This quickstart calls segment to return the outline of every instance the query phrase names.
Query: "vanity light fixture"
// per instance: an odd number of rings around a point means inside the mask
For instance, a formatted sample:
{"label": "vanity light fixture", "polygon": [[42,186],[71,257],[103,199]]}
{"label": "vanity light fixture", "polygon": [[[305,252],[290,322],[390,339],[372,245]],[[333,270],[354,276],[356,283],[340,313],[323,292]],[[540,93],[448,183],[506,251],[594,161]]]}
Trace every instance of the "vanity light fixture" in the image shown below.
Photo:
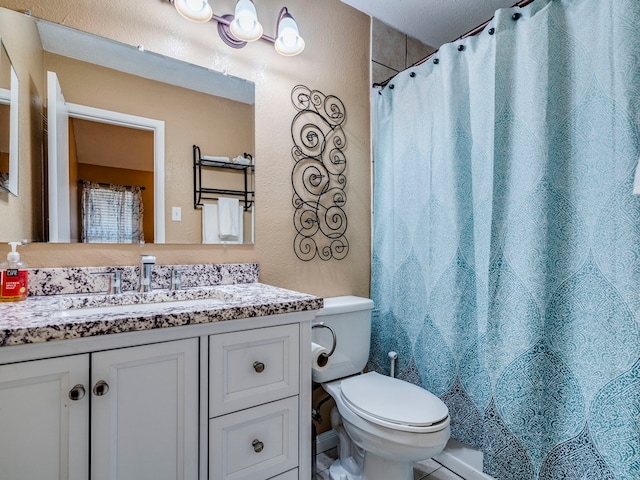
{"label": "vanity light fixture", "polygon": [[264,34],[262,26],[258,20],[253,0],[238,0],[236,5],[234,14],[215,15],[207,0],[169,0],[183,17],[192,21],[203,23],[210,21],[217,22],[218,33],[223,41],[229,46],[235,48],[243,48],[247,43],[262,39],[274,44],[276,51],[283,56],[294,56],[300,54],[305,49],[305,43],[299,33],[298,27],[293,17],[288,11],[287,7],[282,7],[278,15],[276,26],[276,38]]}
{"label": "vanity light fixture", "polygon": [[252,42],[257,40],[263,36],[263,28],[257,18],[256,10],[252,0],[238,0],[235,9],[234,18],[229,26],[230,31],[236,39],[246,42]]}
{"label": "vanity light fixture", "polygon": [[305,47],[305,43],[302,37],[300,36],[297,24],[285,7],[280,12],[276,32],[275,48],[278,53],[285,56],[293,56],[297,55],[303,51]]}
{"label": "vanity light fixture", "polygon": [[204,23],[211,20],[213,13],[212,9],[207,0],[174,0],[173,2],[176,9],[183,17],[194,22]]}

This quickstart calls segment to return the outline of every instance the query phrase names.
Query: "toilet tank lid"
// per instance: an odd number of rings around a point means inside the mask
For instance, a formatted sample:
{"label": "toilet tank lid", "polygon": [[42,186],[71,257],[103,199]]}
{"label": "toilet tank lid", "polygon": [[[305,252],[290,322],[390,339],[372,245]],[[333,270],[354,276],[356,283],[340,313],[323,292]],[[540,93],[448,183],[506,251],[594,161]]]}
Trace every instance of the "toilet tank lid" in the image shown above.
{"label": "toilet tank lid", "polygon": [[362,297],[352,296],[340,296],[336,297],[330,297],[324,298],[324,305],[322,309],[318,310],[316,314],[317,316],[332,315],[357,311],[372,310],[374,306],[374,302],[370,299]]}

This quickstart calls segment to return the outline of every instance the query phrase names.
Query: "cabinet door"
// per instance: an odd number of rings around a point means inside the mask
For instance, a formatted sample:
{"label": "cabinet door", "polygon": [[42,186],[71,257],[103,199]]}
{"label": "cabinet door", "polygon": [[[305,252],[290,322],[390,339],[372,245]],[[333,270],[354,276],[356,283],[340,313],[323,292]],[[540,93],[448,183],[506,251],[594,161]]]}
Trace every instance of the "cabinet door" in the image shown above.
{"label": "cabinet door", "polygon": [[92,355],[91,480],[190,480],[198,477],[198,379],[199,371],[198,338],[99,352]]}
{"label": "cabinet door", "polygon": [[4,365],[0,366],[0,479],[5,480],[84,480],[88,479],[89,393],[89,355],[76,355],[65,357]]}

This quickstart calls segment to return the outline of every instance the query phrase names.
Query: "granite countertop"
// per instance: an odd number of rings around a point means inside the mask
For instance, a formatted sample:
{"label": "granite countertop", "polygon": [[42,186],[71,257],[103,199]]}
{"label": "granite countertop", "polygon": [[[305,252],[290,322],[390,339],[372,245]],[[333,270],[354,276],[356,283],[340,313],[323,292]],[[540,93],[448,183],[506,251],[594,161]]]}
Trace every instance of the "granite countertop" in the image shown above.
{"label": "granite countertop", "polygon": [[[0,346],[27,344],[100,335],[215,322],[320,309],[323,305],[323,298],[253,282],[188,289],[177,292],[162,290],[152,292],[154,297],[153,303],[145,303],[143,308],[138,303],[140,294],[131,292],[118,295],[59,295],[33,296],[22,302],[12,303],[0,303]],[[118,303],[117,311],[105,313],[103,305]]]}

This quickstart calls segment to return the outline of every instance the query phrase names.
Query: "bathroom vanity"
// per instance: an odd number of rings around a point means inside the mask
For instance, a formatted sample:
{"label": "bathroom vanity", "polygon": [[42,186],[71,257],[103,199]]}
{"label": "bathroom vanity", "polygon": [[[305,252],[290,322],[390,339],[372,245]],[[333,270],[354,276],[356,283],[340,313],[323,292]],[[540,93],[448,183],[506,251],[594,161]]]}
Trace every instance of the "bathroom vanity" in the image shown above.
{"label": "bathroom vanity", "polygon": [[[300,368],[310,363],[311,322],[323,299],[257,283],[257,266],[251,265],[248,270],[236,265],[191,267],[184,277],[187,287],[179,292],[156,287],[150,294],[103,295],[90,292],[34,296],[19,304],[0,304],[0,459],[3,479],[115,479],[306,480],[311,477],[311,368]],[[76,291],[102,288],[97,269],[75,269],[56,285],[52,272],[32,271],[32,294],[65,290],[80,277],[84,286],[73,285]],[[159,287],[168,276],[167,267],[155,266]],[[122,275],[125,285],[136,273],[124,271]]]}

